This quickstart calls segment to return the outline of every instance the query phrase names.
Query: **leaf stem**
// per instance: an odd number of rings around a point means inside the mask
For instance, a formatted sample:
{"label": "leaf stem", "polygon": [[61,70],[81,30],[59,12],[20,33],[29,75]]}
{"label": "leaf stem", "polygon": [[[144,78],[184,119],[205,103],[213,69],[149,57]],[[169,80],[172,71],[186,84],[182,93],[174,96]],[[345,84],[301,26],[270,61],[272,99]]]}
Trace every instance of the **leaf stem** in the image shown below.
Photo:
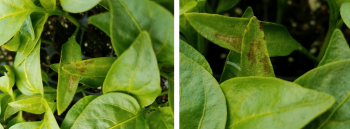
{"label": "leaf stem", "polygon": [[164,96],[164,95],[168,94],[168,91],[165,91],[159,94],[159,98],[160,96]]}
{"label": "leaf stem", "polygon": [[56,43],[46,40],[42,39],[41,38],[41,42],[46,44],[53,45]]}
{"label": "leaf stem", "polygon": [[79,23],[79,21],[72,16],[58,8],[56,8],[56,9],[48,14],[53,15],[57,15],[62,16],[66,18],[70,21],[75,25],[78,27],[79,27],[84,30],[87,30],[87,28]]}
{"label": "leaf stem", "polygon": [[327,34],[324,41],[321,49],[317,57],[317,60],[320,61],[321,61],[325,53],[329,43],[332,35],[335,29],[336,29],[340,28],[343,24],[343,20],[341,19],[337,21],[330,21],[329,26],[329,30],[328,28]]}

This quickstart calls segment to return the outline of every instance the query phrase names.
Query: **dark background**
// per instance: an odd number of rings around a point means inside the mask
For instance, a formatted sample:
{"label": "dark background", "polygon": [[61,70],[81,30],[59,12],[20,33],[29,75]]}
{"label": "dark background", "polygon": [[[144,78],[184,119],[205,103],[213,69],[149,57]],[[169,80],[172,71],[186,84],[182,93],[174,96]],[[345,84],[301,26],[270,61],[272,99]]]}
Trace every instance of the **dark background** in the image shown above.
{"label": "dark background", "polygon": [[[284,11],[282,22],[292,36],[316,57],[321,49],[323,41],[327,33],[329,21],[329,7],[326,0],[288,0],[288,3]],[[294,51],[291,55],[283,57],[271,57],[271,60],[276,76],[285,80],[293,81],[294,80],[308,71],[316,67],[312,60],[308,58],[300,52]],[[237,5],[228,11],[222,14],[231,17],[241,17],[247,7],[252,7],[254,13],[257,18],[262,21],[276,22],[277,8],[277,0],[241,0]],[[225,61],[229,50],[220,47],[207,41],[207,51],[205,55],[213,71],[214,77],[219,80],[224,67]],[[350,31],[345,23],[341,29],[347,41],[350,41]],[[213,10],[215,10],[219,0],[207,0]]]}

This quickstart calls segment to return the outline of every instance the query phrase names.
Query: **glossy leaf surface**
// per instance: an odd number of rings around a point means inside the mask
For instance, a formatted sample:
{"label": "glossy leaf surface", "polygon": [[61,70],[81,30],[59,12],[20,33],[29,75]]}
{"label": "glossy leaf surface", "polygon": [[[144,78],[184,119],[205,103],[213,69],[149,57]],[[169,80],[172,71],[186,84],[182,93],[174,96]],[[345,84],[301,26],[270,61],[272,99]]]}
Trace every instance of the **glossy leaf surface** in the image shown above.
{"label": "glossy leaf surface", "polygon": [[111,14],[110,12],[106,12],[104,13],[103,13],[89,17],[89,22],[104,32],[109,36],[110,36],[110,28],[111,18]]}
{"label": "glossy leaf surface", "polygon": [[326,64],[312,70],[295,80],[295,83],[297,83],[304,87],[326,93],[334,96],[336,100],[335,104],[325,113],[318,118],[319,122],[321,123],[324,128],[334,128],[349,127],[350,125],[347,121],[350,121],[350,111],[349,113],[350,102],[349,98],[350,96],[350,84],[349,80],[350,64],[350,60],[344,60],[342,61],[338,61]]}
{"label": "glossy leaf surface", "polygon": [[252,17],[244,32],[243,41],[241,47],[241,64],[240,62],[241,68],[241,75],[244,76],[268,76],[275,77],[274,73],[267,49],[263,30],[261,29],[260,22],[256,17]]}
{"label": "glossy leaf surface", "polygon": [[72,62],[67,64],[63,66],[63,70],[68,73],[72,75],[74,75],[86,77],[105,77],[107,74],[110,68],[117,58],[118,57],[99,57],[101,58],[96,58],[80,61]]}
{"label": "glossy leaf surface", "polygon": [[324,56],[318,65],[319,66],[325,65],[325,64],[337,61],[348,59],[350,58],[350,49],[348,44],[344,36],[340,30],[338,29],[336,29],[333,33]]}
{"label": "glossy leaf surface", "polygon": [[[216,44],[224,48],[235,51],[235,52],[240,53],[241,51],[241,46],[242,40],[244,33],[246,27],[249,22],[249,19],[245,18],[228,17],[219,15],[212,14],[194,13],[187,13],[185,15],[190,23],[194,28],[199,33],[204,37]],[[265,22],[261,22],[261,27],[264,32],[268,51],[270,56],[284,56],[288,55],[295,50],[304,51],[304,48],[294,39],[290,35],[285,27],[277,24]],[[212,20],[206,20],[210,18]]]}
{"label": "glossy leaf surface", "polygon": [[62,113],[67,109],[75,94],[77,89],[79,80],[80,80],[80,76],[72,75],[64,71],[62,68],[64,65],[69,63],[82,60],[81,50],[80,46],[76,41],[74,36],[73,35],[66,43],[62,45],[60,67],[58,70],[59,78],[58,76],[57,97],[57,108],[58,114]]}
{"label": "glossy leaf surface", "polygon": [[10,39],[18,32],[26,18],[33,12],[36,11],[41,11],[42,9],[34,5],[34,3],[30,0],[1,0],[0,3],[0,26],[2,27],[0,30],[0,45],[2,45],[8,41]]}
{"label": "glossy leaf surface", "polygon": [[160,82],[160,77],[156,57],[153,50],[151,45],[151,41],[148,32],[143,31],[137,38],[131,46],[114,62],[107,75],[105,81],[103,85],[103,93],[105,94],[111,92],[122,92],[127,93],[131,95],[136,98],[142,107],[147,106],[154,102],[154,101],[161,91]]}
{"label": "glossy leaf surface", "polygon": [[217,8],[216,13],[222,13],[232,8],[241,1],[239,0],[219,0]]}
{"label": "glossy leaf surface", "polygon": [[101,0],[82,0],[84,1],[80,0],[60,0],[61,2],[61,4],[64,10],[65,10],[72,13],[79,13],[84,12],[89,10],[98,4]]}
{"label": "glossy leaf surface", "polygon": [[18,33],[11,39],[12,40],[2,46],[8,50],[13,51],[17,51],[21,43],[20,40],[20,34]]}
{"label": "glossy leaf surface", "polygon": [[212,72],[211,68],[209,64],[205,58],[204,56],[191,46],[182,40],[180,40],[180,53],[181,53],[187,57],[188,58],[194,61],[200,65],[205,69],[211,74],[212,74]]}
{"label": "glossy leaf surface", "polygon": [[[13,68],[15,69],[16,80],[16,84],[18,88],[23,94],[30,95],[39,94],[43,95],[43,86],[41,74],[40,61],[40,45],[41,45],[40,41],[39,41],[30,55],[26,58],[25,59],[23,63],[17,67]],[[16,57],[15,61],[15,63],[17,59]]]}
{"label": "glossy leaf surface", "polygon": [[145,0],[108,0],[110,4],[111,19],[110,23],[110,34],[112,42],[113,47],[118,57],[119,56],[125,51],[125,50],[129,48],[129,47],[140,33],[143,30],[149,30],[150,20],[151,22],[150,15],[147,5],[147,1]]}
{"label": "glossy leaf surface", "polygon": [[173,110],[169,107],[163,107],[147,115],[147,117],[146,117],[149,123],[150,128],[153,129],[174,129],[174,117],[172,111]]}
{"label": "glossy leaf surface", "polygon": [[[40,0],[41,5],[46,9],[49,10],[55,10],[56,8],[56,0]],[[74,3],[77,4],[81,4],[79,3]],[[74,2],[76,2],[75,0]]]}
{"label": "glossy leaf surface", "polygon": [[13,67],[6,65],[4,65],[4,66],[8,72],[3,74],[5,75],[1,77],[0,78],[0,90],[5,93],[9,92],[11,90],[15,83],[15,72],[13,68]]}
{"label": "glossy leaf surface", "polygon": [[[192,60],[180,53],[180,115],[180,128],[186,129],[189,128],[224,128],[226,121],[226,104],[225,97],[222,92],[219,86],[214,77],[206,70],[198,64]],[[212,120],[215,119],[215,121]]]}
{"label": "glossy leaf surface", "polygon": [[46,14],[34,13],[30,15],[31,17],[34,30],[35,34],[35,39],[32,39],[21,33],[21,37],[20,42],[21,40],[21,44],[19,47],[15,58],[14,65],[16,67],[20,65],[27,57],[28,59],[29,54],[31,54],[34,48],[38,43],[42,33],[44,26],[45,23],[48,17],[48,14]]}
{"label": "glossy leaf surface", "polygon": [[85,97],[76,103],[70,110],[67,115],[62,124],[62,128],[82,129],[82,128],[86,129],[95,128],[126,128],[141,129],[148,128],[148,124],[144,116],[144,113],[141,108],[136,99],[126,94],[120,93],[110,93],[100,96],[89,96]]}
{"label": "glossy leaf surface", "polygon": [[312,90],[304,88],[294,83],[270,77],[238,77],[226,81],[221,84],[221,87],[226,97],[228,112],[226,128],[234,128],[245,129],[256,128],[256,127],[269,129],[270,128],[301,128],[303,127],[312,120],[327,110],[333,105],[335,101],[333,96]]}
{"label": "glossy leaf surface", "polygon": [[19,31],[24,35],[33,40],[35,39],[35,34],[31,18],[31,16],[28,16],[25,20]]}

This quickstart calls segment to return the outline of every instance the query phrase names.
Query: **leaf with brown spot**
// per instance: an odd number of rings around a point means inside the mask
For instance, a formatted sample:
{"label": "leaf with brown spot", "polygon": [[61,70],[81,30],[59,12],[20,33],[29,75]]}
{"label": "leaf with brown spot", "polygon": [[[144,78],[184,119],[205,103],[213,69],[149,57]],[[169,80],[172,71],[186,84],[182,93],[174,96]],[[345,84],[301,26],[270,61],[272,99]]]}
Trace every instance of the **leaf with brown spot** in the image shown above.
{"label": "leaf with brown spot", "polygon": [[63,70],[70,74],[71,74],[84,77],[105,77],[107,74],[114,61],[116,61],[117,57],[101,57],[99,58],[95,58],[87,60],[73,62],[65,65],[63,66]]}
{"label": "leaf with brown spot", "polygon": [[64,71],[62,67],[66,64],[77,61],[81,61],[82,60],[81,49],[79,45],[76,41],[74,36],[68,40],[68,42],[62,45],[61,59],[58,70],[59,78],[58,76],[57,96],[57,110],[59,115],[61,114],[67,109],[71,102],[76,92],[80,78],[80,76],[72,75]]}
{"label": "leaf with brown spot", "polygon": [[270,76],[275,77],[274,72],[270,61],[269,56],[266,45],[266,41],[262,38],[264,38],[264,33],[261,29],[260,22],[256,17],[252,17],[247,27],[250,30],[245,31],[243,38],[242,48],[241,55],[241,75],[244,76]]}

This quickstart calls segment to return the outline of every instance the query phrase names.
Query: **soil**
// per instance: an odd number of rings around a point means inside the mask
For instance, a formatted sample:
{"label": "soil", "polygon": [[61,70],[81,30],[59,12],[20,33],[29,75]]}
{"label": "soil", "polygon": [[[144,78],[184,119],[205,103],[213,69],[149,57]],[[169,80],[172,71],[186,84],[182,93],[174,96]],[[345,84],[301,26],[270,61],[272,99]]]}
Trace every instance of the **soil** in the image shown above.
{"label": "soil", "polygon": [[[329,21],[329,8],[326,0],[319,0],[319,6],[316,10],[312,11],[308,0],[288,0],[288,5],[286,6],[282,20],[282,24],[286,27],[290,34],[294,38],[315,56],[317,56],[322,46],[323,41],[327,33]],[[315,64],[308,58],[300,52],[296,51],[291,54],[291,55],[283,57],[271,57],[271,60],[276,76],[283,79],[292,81],[303,74],[312,69],[315,68]],[[261,21],[276,22],[277,6],[277,0],[263,0],[259,1],[253,0],[241,0],[236,6],[225,13],[223,15],[234,17],[241,17],[247,7],[251,6],[256,17]],[[226,57],[229,51],[212,43],[207,44],[208,51],[205,55],[213,71],[215,78],[219,80],[225,63]],[[347,41],[350,41],[350,31],[347,26],[343,25],[341,29]],[[218,0],[207,0],[213,8],[217,4]],[[312,4],[313,7],[316,4]]]}

